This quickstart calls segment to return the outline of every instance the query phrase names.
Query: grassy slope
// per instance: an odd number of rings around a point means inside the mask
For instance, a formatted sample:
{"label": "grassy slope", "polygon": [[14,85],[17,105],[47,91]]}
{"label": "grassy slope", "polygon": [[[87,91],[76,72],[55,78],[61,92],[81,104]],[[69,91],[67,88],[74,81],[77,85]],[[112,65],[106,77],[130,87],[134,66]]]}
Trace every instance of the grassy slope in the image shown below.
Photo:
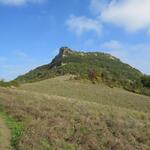
{"label": "grassy slope", "polygon": [[31,84],[25,84],[19,89],[8,89],[0,88],[0,105],[4,106],[7,111],[7,113],[14,117],[16,120],[24,122],[25,127],[25,131],[18,145],[18,149],[25,150],[30,149],[34,150],[59,149],[69,150],[73,149],[90,150],[105,150],[109,149],[120,150],[128,150],[126,149],[135,150],[149,150],[150,144],[150,98],[145,96],[138,95],[115,88],[112,89],[102,85],[94,85],[87,83],[82,83],[64,80],[65,76]]}
{"label": "grassy slope", "polygon": [[149,112],[150,110],[150,102],[149,104],[150,99],[149,97],[132,93],[126,91],[122,89],[116,88],[109,88],[109,87],[102,84],[101,85],[95,84],[91,84],[91,82],[86,82],[86,83],[78,81],[71,81],[69,80],[69,76],[62,76],[64,77],[59,77],[38,82],[30,84],[24,84],[21,88],[21,89],[29,91],[35,91],[35,92],[47,94],[52,95],[56,95],[65,97],[72,98],[84,101],[94,102],[106,105],[113,105],[115,106],[127,108],[140,111]]}

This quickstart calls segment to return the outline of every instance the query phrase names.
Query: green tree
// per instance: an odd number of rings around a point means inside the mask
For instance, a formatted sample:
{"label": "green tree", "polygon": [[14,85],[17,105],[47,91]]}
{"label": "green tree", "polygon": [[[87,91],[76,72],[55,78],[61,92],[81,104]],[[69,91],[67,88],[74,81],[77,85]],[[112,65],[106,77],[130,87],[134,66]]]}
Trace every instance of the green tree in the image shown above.
{"label": "green tree", "polygon": [[141,77],[141,81],[144,87],[149,87],[150,89],[150,75],[148,76],[149,75],[145,75]]}

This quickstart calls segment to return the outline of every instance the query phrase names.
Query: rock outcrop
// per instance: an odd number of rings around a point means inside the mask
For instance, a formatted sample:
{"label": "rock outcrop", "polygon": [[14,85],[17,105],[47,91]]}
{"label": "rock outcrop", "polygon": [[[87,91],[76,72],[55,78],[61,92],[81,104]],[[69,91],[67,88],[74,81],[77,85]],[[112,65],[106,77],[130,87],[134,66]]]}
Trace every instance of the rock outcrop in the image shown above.
{"label": "rock outcrop", "polygon": [[73,53],[73,52],[70,48],[66,47],[61,47],[59,51],[59,53],[52,61],[49,66],[50,69],[58,66],[61,66],[62,62],[62,58]]}

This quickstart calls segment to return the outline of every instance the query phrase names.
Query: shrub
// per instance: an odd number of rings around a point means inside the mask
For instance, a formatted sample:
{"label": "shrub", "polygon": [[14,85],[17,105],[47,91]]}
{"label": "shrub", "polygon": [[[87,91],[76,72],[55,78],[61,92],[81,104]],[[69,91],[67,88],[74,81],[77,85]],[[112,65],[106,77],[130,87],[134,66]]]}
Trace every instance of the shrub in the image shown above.
{"label": "shrub", "polygon": [[144,87],[146,87],[150,88],[150,76],[145,75],[141,77],[141,81]]}
{"label": "shrub", "polygon": [[98,80],[98,79],[96,71],[93,69],[94,70],[90,70],[88,75],[89,79],[93,82],[91,83],[96,83],[94,82]]}
{"label": "shrub", "polygon": [[10,86],[18,87],[19,85],[19,83],[18,82],[14,80],[9,82],[5,82],[4,80],[0,80],[0,86],[3,87],[12,87]]}

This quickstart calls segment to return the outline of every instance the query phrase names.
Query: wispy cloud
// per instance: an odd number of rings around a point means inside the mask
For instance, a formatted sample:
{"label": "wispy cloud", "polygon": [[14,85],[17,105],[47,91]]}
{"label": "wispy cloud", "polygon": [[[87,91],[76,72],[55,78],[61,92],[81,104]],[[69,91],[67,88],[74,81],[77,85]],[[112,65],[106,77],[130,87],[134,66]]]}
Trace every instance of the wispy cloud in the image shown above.
{"label": "wispy cloud", "polygon": [[106,7],[109,3],[109,0],[90,0],[90,6],[89,7],[92,13],[94,14],[98,14],[98,16],[100,12],[101,13]]}
{"label": "wispy cloud", "polygon": [[15,58],[16,58],[22,61],[29,61],[27,62],[32,61],[33,61],[33,57],[32,59],[28,54],[23,51],[19,50],[18,50],[14,52]]}
{"label": "wispy cloud", "polygon": [[34,64],[36,63],[25,64],[27,65],[20,63],[16,64],[7,62],[8,63],[6,63],[1,64],[0,62],[1,69],[0,72],[0,79],[5,79],[7,81],[11,80],[15,78],[19,75],[23,74],[36,67],[37,65]]}
{"label": "wispy cloud", "polygon": [[47,0],[0,0],[0,4],[7,5],[15,6],[19,6],[24,5],[30,3],[35,4],[39,3],[37,4],[45,2]]}
{"label": "wispy cloud", "polygon": [[0,76],[0,79],[4,79],[3,78],[7,80],[10,80],[15,78],[19,75],[23,74],[30,70],[34,68],[34,67],[39,65],[38,60],[36,60],[32,57],[23,51],[21,50],[17,50],[13,52],[13,56],[10,56],[16,59],[12,59],[11,60],[9,56],[4,56],[2,57],[1,55],[0,60],[0,65],[1,69],[0,71],[0,75],[4,75],[2,76]]}
{"label": "wispy cloud", "polygon": [[7,58],[5,57],[0,57],[0,63],[6,62],[7,60]]}
{"label": "wispy cloud", "polygon": [[79,35],[79,36],[83,34],[84,32],[93,31],[98,34],[102,33],[101,32],[101,29],[102,27],[100,22],[96,20],[88,18],[84,16],[70,16],[70,17],[66,22],[67,27],[68,25],[69,30],[73,32],[77,35]]}
{"label": "wispy cloud", "polygon": [[111,49],[112,49],[116,50],[117,48],[117,50],[122,48],[122,44],[118,41],[116,40],[112,40],[107,42],[106,42],[101,45],[102,48]]}
{"label": "wispy cloud", "polygon": [[150,74],[149,59],[150,61],[150,44],[142,44],[144,43],[134,44],[122,43],[122,42],[115,40],[110,40],[112,41],[107,41],[101,44],[99,47],[104,50],[119,58],[125,62],[128,63],[133,66],[139,69],[143,72],[149,74]]}

